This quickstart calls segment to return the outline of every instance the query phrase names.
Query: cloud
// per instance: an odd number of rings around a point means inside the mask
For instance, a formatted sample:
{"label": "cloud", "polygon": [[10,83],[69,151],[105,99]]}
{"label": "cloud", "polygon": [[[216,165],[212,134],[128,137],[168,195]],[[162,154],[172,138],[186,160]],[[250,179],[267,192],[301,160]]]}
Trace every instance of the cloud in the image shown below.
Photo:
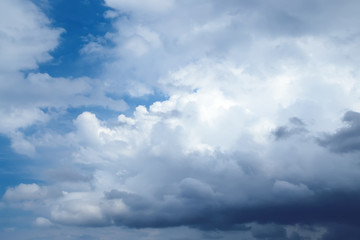
{"label": "cloud", "polygon": [[308,188],[308,187],[303,184],[296,185],[285,181],[277,180],[276,180],[273,187],[273,190],[281,196],[286,196],[287,194],[292,195],[294,195],[299,198],[302,196],[306,196],[314,194]]}
{"label": "cloud", "polygon": [[52,169],[48,170],[47,175],[49,175],[49,176],[57,181],[66,182],[87,182],[91,180],[92,176],[88,173],[86,171],[82,171],[78,169],[74,168],[74,166],[64,166],[54,169]]}
{"label": "cloud", "polygon": [[[326,224],[330,221],[356,223],[358,219],[349,217],[349,209],[358,209],[347,201],[351,198],[357,199],[358,190],[356,183],[359,177],[355,159],[348,156],[345,161],[342,156],[335,155],[319,145],[313,138],[318,132],[314,126],[319,123],[305,125],[303,118],[310,119],[304,114],[297,118],[291,108],[298,103],[297,94],[290,97],[284,92],[271,92],[273,81],[288,81],[288,71],[266,81],[250,75],[241,68],[229,62],[215,62],[211,60],[204,60],[189,65],[161,79],[162,89],[170,95],[167,99],[155,102],[149,106],[139,106],[129,115],[120,114],[116,122],[102,121],[92,112],[82,112],[73,122],[75,129],[64,136],[66,144],[58,149],[51,149],[53,155],[56,151],[69,151],[67,162],[88,170],[89,176],[75,187],[71,187],[62,180],[56,184],[69,194],[54,199],[48,210],[52,222],[82,226],[103,226],[116,225],[134,228],[157,228],[185,226],[206,230],[237,230],[244,229],[243,225],[250,222],[286,224]],[[286,141],[276,141],[271,137],[280,122],[274,118],[283,114],[289,122],[286,127],[290,133]],[[41,135],[31,143],[38,149]],[[333,209],[346,203],[349,208]],[[265,109],[266,102],[273,102],[273,106]],[[295,85],[301,78],[291,78]],[[254,99],[254,94],[260,97]],[[309,90],[304,86],[303,91]]]}
{"label": "cloud", "polygon": [[335,152],[340,153],[348,153],[355,152],[360,150],[360,137],[359,133],[360,129],[360,113],[352,111],[349,111],[344,114],[343,121],[348,125],[344,127],[339,129],[335,133],[331,134],[327,134],[323,137],[318,139],[318,141],[322,146],[326,147]]}
{"label": "cloud", "polygon": [[34,223],[35,225],[41,227],[45,227],[52,226],[52,224],[50,220],[46,218],[40,217],[36,218],[36,219]]}
{"label": "cloud", "polygon": [[283,239],[287,239],[286,236],[286,231],[282,226],[276,225],[272,225],[271,224],[267,225],[257,226],[250,231],[252,231],[252,235],[257,239],[278,239],[276,240]]}
{"label": "cloud", "polygon": [[290,128],[286,126],[282,126],[277,128],[273,131],[273,135],[274,135],[276,140],[278,140],[285,139],[294,135],[296,135],[303,134],[308,132],[306,128],[305,129],[305,125],[300,119],[296,117],[293,117],[289,119],[289,122],[291,126]]}
{"label": "cloud", "polygon": [[12,146],[15,151],[19,153],[31,156],[35,156],[36,150],[26,138],[22,136],[21,130],[25,129],[34,125],[39,125],[43,126],[55,119],[69,108],[77,108],[85,106],[105,106],[110,109],[119,110],[125,110],[128,106],[122,99],[115,100],[107,96],[101,88],[99,81],[87,78],[72,79],[60,78],[53,78],[47,74],[35,73],[31,73],[25,78],[18,76],[12,78],[10,83],[0,89],[0,98],[1,102],[0,107],[0,133],[8,135],[12,141]]}
{"label": "cloud", "polygon": [[330,224],[329,229],[323,236],[321,239],[324,240],[334,240],[339,238],[345,237],[350,240],[354,239],[354,240],[358,238],[360,233],[357,228],[356,225],[338,225]]}
{"label": "cloud", "polygon": [[[236,153],[238,149],[225,147],[221,151],[222,141],[207,143],[208,148],[197,147],[194,140],[190,141],[189,133],[196,130],[185,125],[184,117],[189,118],[181,107],[175,115],[171,104],[166,100],[148,108],[138,107],[133,116],[111,127],[97,119],[96,115],[86,112],[81,114],[74,122],[77,129],[69,135],[68,141],[74,146],[73,161],[91,168],[94,176],[85,180],[90,184],[74,189],[61,185],[70,192],[55,200],[49,209],[52,221],[64,224],[72,224],[82,226],[105,226],[114,224],[136,228],[159,228],[183,225],[207,230],[216,229],[228,230],[239,229],[239,224],[245,224],[249,222],[288,224],[316,224],[334,221],[355,223],[359,220],[350,217],[349,210],[356,209],[357,190],[355,182],[349,185],[348,181],[356,179],[357,170],[349,171],[352,161],[345,166],[342,157],[333,156],[310,139],[293,139],[286,142],[280,141],[254,144],[254,149],[246,148],[245,153]],[[202,136],[208,136],[209,131],[215,131],[208,122],[204,122],[199,116],[191,119],[188,124],[196,125],[197,121],[210,126],[205,132],[197,128],[198,144],[203,144]],[[260,157],[257,153],[258,149],[269,152]],[[331,161],[334,167],[325,164],[324,160]],[[291,120],[297,124],[301,125],[297,118]],[[211,114],[211,120],[220,116]],[[344,188],[349,188],[348,192],[340,192]],[[306,155],[301,149],[308,148]],[[335,208],[341,204],[348,207]],[[325,180],[327,184],[319,184]],[[276,150],[276,145],[282,146]]]}
{"label": "cloud", "polygon": [[210,186],[201,182],[200,180],[189,178],[187,178],[182,180],[179,187],[180,189],[180,195],[185,198],[188,199],[195,199],[197,200],[204,199],[204,201],[211,199],[214,195],[214,193]]}
{"label": "cloud", "polygon": [[84,193],[79,192],[77,193],[65,193],[63,198],[59,199],[57,203],[51,211],[51,219],[56,222],[62,223],[68,225],[73,225],[98,226],[102,226],[104,222],[104,218],[102,212],[95,194],[89,193],[84,192]]}
{"label": "cloud", "polygon": [[9,201],[28,200],[41,199],[47,196],[47,191],[46,187],[40,187],[39,185],[32,183],[34,184],[21,184],[14,188],[8,188],[5,193],[3,197],[5,199]]}
{"label": "cloud", "polygon": [[174,2],[173,0],[148,0],[142,1],[134,0],[136,1],[120,0],[106,0],[105,3],[110,6],[118,10],[126,12],[128,11],[133,12],[147,13],[148,12],[152,13],[156,13],[168,10],[170,8],[171,8]]}
{"label": "cloud", "polygon": [[59,42],[59,36],[65,30],[52,28],[50,26],[51,22],[32,2],[20,0],[12,1],[5,0],[1,2],[1,8],[0,12],[1,18],[1,23],[0,27],[1,31],[0,39],[1,45],[0,69],[1,73],[12,71],[37,68],[38,63],[50,60],[51,56],[48,52],[55,49]]}
{"label": "cloud", "polygon": [[21,132],[15,132],[17,133],[13,133],[11,137],[11,142],[12,140],[11,146],[15,151],[21,154],[27,155],[28,156],[33,157],[35,153],[36,152],[35,147],[30,141],[26,140]]}

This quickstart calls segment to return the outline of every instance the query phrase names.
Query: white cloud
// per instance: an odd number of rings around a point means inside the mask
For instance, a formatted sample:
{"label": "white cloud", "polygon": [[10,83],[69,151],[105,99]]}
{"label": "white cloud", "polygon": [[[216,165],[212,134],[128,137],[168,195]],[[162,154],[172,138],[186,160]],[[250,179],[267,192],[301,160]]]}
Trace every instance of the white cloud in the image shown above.
{"label": "white cloud", "polygon": [[33,157],[35,153],[36,152],[35,147],[30,141],[26,140],[21,132],[16,132],[11,134],[11,147],[17,152],[28,156]]}
{"label": "white cloud", "polygon": [[156,13],[165,11],[172,7],[174,1],[172,0],[147,0],[143,1],[137,0],[129,1],[131,0],[105,0],[106,4],[115,9],[126,12],[128,11],[135,12],[148,13],[148,12],[152,13]]}
{"label": "white cloud", "polygon": [[298,185],[287,182],[286,181],[276,180],[273,186],[273,192],[274,190],[279,196],[283,197],[287,195],[294,195],[297,197],[308,196],[313,194],[308,188],[306,185],[302,184],[298,184]]}
{"label": "white cloud", "polygon": [[[64,194],[64,197],[58,200],[51,211],[51,219],[56,222],[62,223],[68,225],[102,225],[106,224],[106,219],[102,212],[98,193],[84,192],[73,192]],[[117,212],[114,204],[114,211]]]}
{"label": "white cloud", "polygon": [[127,108],[127,104],[122,100],[115,100],[106,96],[99,81],[87,78],[70,79],[60,78],[54,78],[46,74],[39,74],[30,73],[26,79],[16,76],[11,79],[10,83],[0,87],[0,133],[6,134],[12,139],[12,147],[16,152],[27,155],[33,155],[37,151],[25,138],[21,137],[20,128],[24,129],[35,124],[44,125],[57,115],[56,112],[60,112],[69,107],[96,106],[101,105],[116,110],[123,110]]}
{"label": "white cloud", "polygon": [[47,120],[49,118],[42,111],[37,108],[16,108],[12,107],[8,108],[5,107],[0,109],[1,123],[0,132],[3,133],[10,133],[17,129],[21,127],[27,127],[37,122],[43,122]]}
{"label": "white cloud", "polygon": [[41,217],[39,217],[35,219],[34,224],[37,226],[41,227],[45,227],[52,226],[53,225],[49,219]]}
{"label": "white cloud", "polygon": [[47,188],[45,187],[40,187],[39,185],[32,183],[34,184],[20,184],[17,186],[13,188],[8,188],[5,193],[3,197],[5,199],[9,201],[29,200],[42,199],[46,197],[47,193]]}
{"label": "white cloud", "polygon": [[80,142],[84,141],[85,145],[89,144],[100,145],[98,144],[103,144],[106,139],[107,136],[111,136],[112,135],[112,131],[106,127],[102,127],[100,122],[93,113],[85,112],[78,116],[78,117],[74,122],[74,123],[78,130],[77,135],[80,139]]}
{"label": "white cloud", "polygon": [[52,59],[48,52],[54,49],[58,44],[59,35],[64,31],[61,29],[56,29],[49,27],[50,23],[49,19],[32,3],[28,1],[18,0],[13,1],[5,0],[0,2],[0,49],[1,53],[0,60],[0,68],[1,72],[15,71],[22,69],[31,69],[36,68],[38,63]]}

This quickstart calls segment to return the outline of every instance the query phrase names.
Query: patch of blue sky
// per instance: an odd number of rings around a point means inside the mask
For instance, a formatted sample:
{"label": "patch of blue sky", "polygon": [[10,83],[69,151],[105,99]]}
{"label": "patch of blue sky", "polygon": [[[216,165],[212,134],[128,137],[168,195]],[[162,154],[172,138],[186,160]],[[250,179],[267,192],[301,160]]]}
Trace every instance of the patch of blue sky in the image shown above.
{"label": "patch of blue sky", "polygon": [[[154,102],[159,101],[164,101],[168,99],[168,96],[156,89],[154,89],[152,94],[145,95],[140,97],[134,97],[128,94],[123,95],[120,99],[124,100],[128,105],[128,109],[127,109],[122,113],[124,114],[131,117],[133,115],[135,108],[141,105],[142,106],[146,106],[144,107],[149,108]],[[109,97],[116,99],[116,97],[114,97],[110,94],[108,94]]]}
{"label": "patch of blue sky", "polygon": [[65,111],[67,112],[60,115],[55,119],[49,122],[47,127],[57,130],[62,131],[62,133],[74,130],[74,126],[72,121],[78,117],[81,113],[85,112],[89,112],[94,113],[97,117],[98,119],[103,120],[107,120],[116,119],[120,112],[99,106],[83,106],[85,107],[69,108]]}
{"label": "patch of blue sky", "polygon": [[0,193],[1,197],[9,186],[15,186],[21,183],[40,183],[41,181],[34,175],[32,173],[31,169],[36,168],[36,160],[32,159],[30,160],[27,156],[15,153],[11,147],[11,143],[9,138],[2,135],[0,135]]}
{"label": "patch of blue sky", "polygon": [[[33,0],[46,14],[52,20],[52,26],[62,28],[66,31],[61,36],[60,42],[57,48],[50,53],[54,59],[48,62],[41,63],[36,71],[49,74],[53,77],[69,77],[73,78],[87,76],[87,77],[96,78],[101,74],[103,64],[106,63],[106,59],[86,57],[81,55],[80,51],[83,47],[91,38],[102,37],[108,32],[113,31],[112,20],[104,17],[104,13],[111,8],[105,6],[102,0],[96,0],[90,1],[86,0],[76,1],[56,0],[49,2],[50,5],[43,5],[43,0]],[[109,119],[116,118],[121,112],[95,106],[85,106],[87,107],[69,108],[65,113],[54,120],[49,122],[47,127],[67,132],[72,129],[71,121],[84,111],[88,111],[96,114],[99,119]],[[166,99],[161,92],[154,90],[155,93],[140,97],[133,97],[129,95],[116,96],[110,93],[106,96],[117,100],[122,98],[130,107],[122,113],[127,115],[131,115],[136,107],[140,105],[148,107],[155,101],[161,101]],[[25,131],[29,132],[35,127],[30,127]],[[110,42],[105,44],[113,44]]]}
{"label": "patch of blue sky", "polygon": [[30,223],[35,219],[31,210],[18,209],[14,208],[0,208],[0,237],[1,235],[1,231],[2,229],[6,231],[12,231],[17,230],[14,228],[30,229],[33,227]]}
{"label": "patch of blue sky", "polygon": [[[43,112],[51,115],[52,116],[48,122],[35,124],[20,130],[27,136],[36,135],[36,133],[47,131],[51,131],[56,132],[60,134],[65,134],[75,130],[73,122],[78,116],[84,112],[89,112],[94,113],[99,120],[106,120],[108,124],[116,124],[117,118],[120,114],[124,114],[129,117],[133,117],[134,109],[140,105],[149,108],[154,102],[159,101],[163,101],[168,98],[160,92],[154,94],[142,96],[143,97],[133,97],[129,95],[125,95],[119,99],[123,100],[128,104],[128,108],[123,111],[118,111],[114,110],[104,107],[100,106],[96,106],[70,107],[66,109],[50,109],[46,108],[42,109]],[[114,99],[118,99],[116,96]]]}
{"label": "patch of blue sky", "polygon": [[45,131],[50,129],[55,132],[62,134],[66,134],[67,133],[75,130],[75,126],[74,126],[73,122],[78,116],[84,112],[90,112],[95,114],[99,120],[104,120],[111,121],[111,119],[116,119],[121,112],[113,110],[100,106],[85,106],[81,107],[70,107],[66,109],[62,109],[58,110],[54,109],[50,110],[46,109],[42,110],[46,113],[48,113],[53,116],[49,121],[45,123],[40,123],[43,124],[42,129],[34,125],[22,130],[25,135],[29,135],[33,134],[37,131]]}
{"label": "patch of blue sky", "polygon": [[65,31],[61,36],[60,43],[57,48],[53,51],[51,53],[53,60],[39,65],[38,71],[41,72],[47,73],[54,77],[80,77],[84,76],[93,77],[97,77],[101,71],[101,63],[93,59],[89,60],[81,56],[80,51],[83,46],[88,42],[90,38],[102,36],[106,33],[112,30],[111,20],[104,17],[104,12],[110,9],[104,5],[102,0],[93,0],[89,1],[85,0],[76,1],[58,0],[54,0],[50,2],[51,6],[45,7],[41,4],[42,0],[33,0],[33,2],[42,8],[42,9],[51,20],[53,27],[63,28]]}

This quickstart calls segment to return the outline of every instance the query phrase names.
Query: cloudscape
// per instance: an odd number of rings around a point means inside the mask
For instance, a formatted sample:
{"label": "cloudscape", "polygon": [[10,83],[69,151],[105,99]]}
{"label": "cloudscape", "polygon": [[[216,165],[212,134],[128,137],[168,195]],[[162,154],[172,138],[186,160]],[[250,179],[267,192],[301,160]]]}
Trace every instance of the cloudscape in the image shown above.
{"label": "cloudscape", "polygon": [[233,239],[256,240],[360,240],[360,16],[360,2],[355,0],[222,0],[74,0],[0,0],[0,238],[15,240],[111,240],[116,239],[170,240]]}

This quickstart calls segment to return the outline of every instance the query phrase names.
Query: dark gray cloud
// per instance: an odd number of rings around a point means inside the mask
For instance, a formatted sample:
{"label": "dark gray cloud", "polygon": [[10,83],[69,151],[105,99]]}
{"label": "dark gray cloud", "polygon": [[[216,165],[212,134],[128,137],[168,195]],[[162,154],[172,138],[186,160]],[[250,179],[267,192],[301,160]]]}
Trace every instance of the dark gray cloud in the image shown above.
{"label": "dark gray cloud", "polygon": [[344,114],[342,121],[348,126],[339,129],[333,134],[326,134],[321,138],[318,139],[319,144],[330,149],[331,150],[338,153],[346,153],[355,152],[360,150],[360,113],[352,111],[349,111]]}
{"label": "dark gray cloud", "polygon": [[299,118],[295,117],[293,117],[289,119],[289,124],[286,126],[281,126],[277,128],[273,131],[273,134],[276,140],[280,140],[288,138],[294,135],[297,135],[302,134],[308,132],[308,131],[305,126],[306,126],[303,121]]}
{"label": "dark gray cloud", "polygon": [[328,227],[328,231],[324,234],[321,240],[336,240],[340,239],[355,240],[360,239],[360,235],[359,224],[346,225],[344,224],[330,224],[326,227]]}
{"label": "dark gray cloud", "polygon": [[[201,198],[196,202],[189,203],[188,201],[179,202],[179,200],[171,203],[164,201],[155,204],[151,203],[146,204],[143,199],[139,205],[139,197],[131,196],[131,194],[119,192],[114,190],[106,194],[107,198],[121,197],[132,210],[131,214],[123,214],[113,217],[116,224],[134,228],[163,228],[175,226],[187,226],[204,230],[241,231],[247,231],[251,229],[253,235],[258,239],[286,239],[284,230],[280,225],[293,225],[297,224],[310,225],[326,225],[331,224],[360,225],[360,207],[358,203],[360,200],[360,191],[322,191],[310,197],[300,200],[287,201],[256,204],[249,206],[241,206],[234,204],[230,204],[220,199],[204,202]],[[269,224],[252,229],[246,224],[251,222],[256,222],[260,224]],[[295,233],[290,239],[298,239]]]}
{"label": "dark gray cloud", "polygon": [[92,177],[91,173],[87,172],[84,172],[80,170],[75,169],[74,166],[70,167],[70,166],[59,167],[55,169],[48,170],[46,173],[48,175],[53,179],[57,181],[62,181],[67,182],[65,181],[74,182],[86,182],[91,181]]}
{"label": "dark gray cloud", "polygon": [[289,122],[294,125],[299,126],[305,126],[305,124],[301,119],[296,117],[293,117],[289,119]]}
{"label": "dark gray cloud", "polygon": [[134,211],[139,211],[149,209],[151,209],[153,204],[144,198],[136,194],[123,191],[113,190],[109,191],[111,192],[105,192],[105,197],[108,199],[120,199],[128,206]]}
{"label": "dark gray cloud", "polygon": [[257,239],[276,240],[283,240],[287,239],[286,235],[286,231],[285,228],[280,225],[272,224],[263,225],[258,225],[252,228],[251,231],[252,235]]}
{"label": "dark gray cloud", "polygon": [[210,232],[212,231],[207,231],[209,232],[204,232],[203,235],[204,238],[209,239],[222,239],[223,237],[224,236],[220,233],[216,231]]}

